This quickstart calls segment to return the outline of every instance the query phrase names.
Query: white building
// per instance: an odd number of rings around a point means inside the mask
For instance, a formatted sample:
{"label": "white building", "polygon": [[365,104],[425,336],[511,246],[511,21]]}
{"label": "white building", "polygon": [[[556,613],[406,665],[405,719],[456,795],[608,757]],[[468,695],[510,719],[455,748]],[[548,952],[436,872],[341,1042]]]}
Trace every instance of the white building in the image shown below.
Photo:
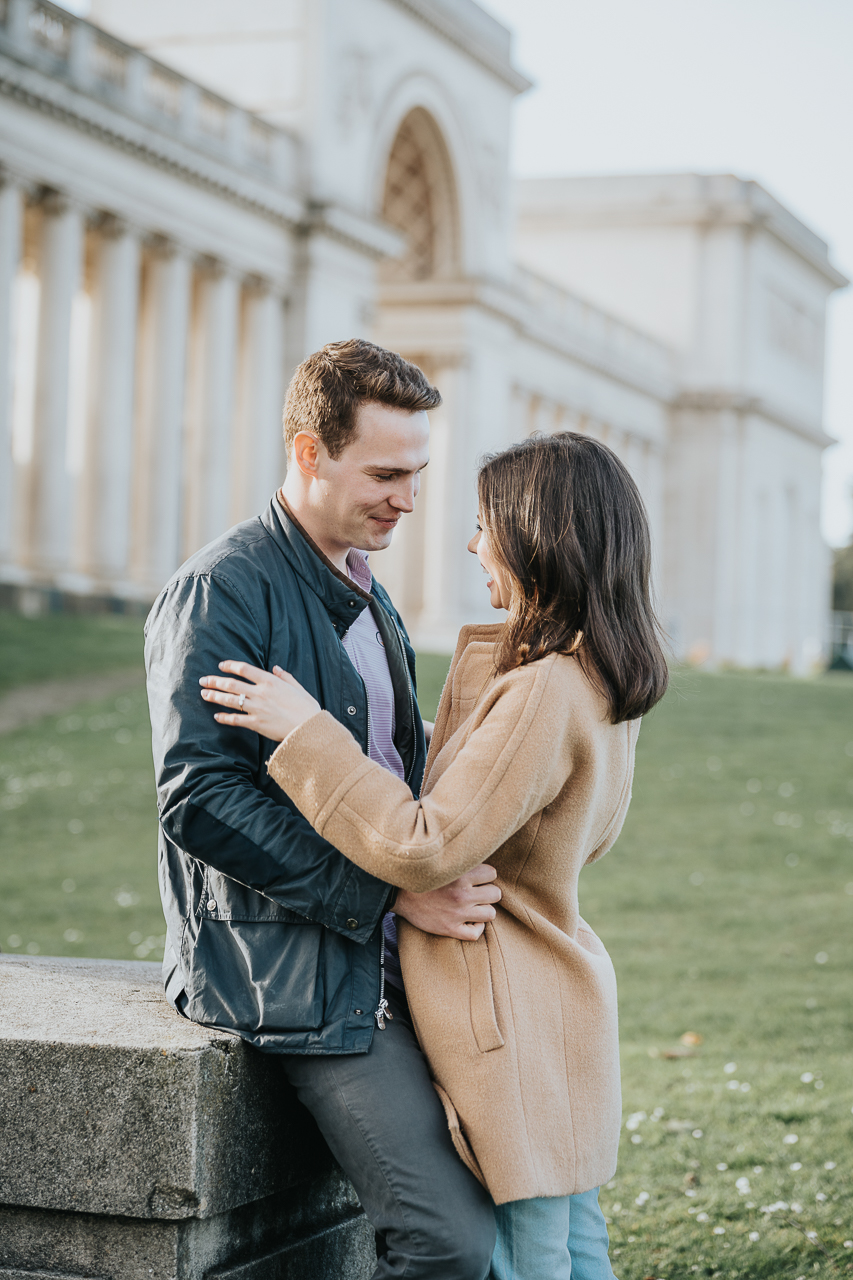
{"label": "white building", "polygon": [[470,0],[115,0],[92,0],[91,25],[42,0],[0,0],[0,432],[0,582],[146,601],[185,555],[264,503],[281,477],[280,410],[285,381],[298,360],[328,340],[361,333],[419,362],[443,392],[421,498],[376,566],[422,646],[448,646],[459,623],[485,614],[481,577],[464,550],[473,520],[475,459],[534,430],[577,429],[602,438],[623,456],[644,493],[655,530],[661,612],[679,657],[806,670],[823,649],[829,568],[818,525],[824,301],[844,280],[828,261],[826,246],[753,182],[689,175],[510,183],[506,156],[513,99],[527,84],[511,64],[509,33]]}

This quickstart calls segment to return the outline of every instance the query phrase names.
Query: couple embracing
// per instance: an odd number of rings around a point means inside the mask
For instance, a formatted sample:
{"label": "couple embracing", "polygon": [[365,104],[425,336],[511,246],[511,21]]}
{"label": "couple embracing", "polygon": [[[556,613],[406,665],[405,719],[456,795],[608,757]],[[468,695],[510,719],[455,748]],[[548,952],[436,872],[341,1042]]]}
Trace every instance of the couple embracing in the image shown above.
{"label": "couple embracing", "polygon": [[468,548],[482,563],[492,606],[507,613],[501,624],[463,626],[433,726],[422,722],[415,695],[415,658],[400,617],[371,571],[367,554],[389,546],[397,521],[412,510],[428,455],[428,413],[441,398],[416,366],[366,341],[330,343],[296,370],[285,405],[286,479],[266,510],[191,557],[163,590],[146,625],[146,653],[160,816],[159,876],[167,924],[165,992],[178,1011],[196,1022],[233,1031],[276,1059],[352,1182],[378,1239],[375,1280],[612,1280],[598,1187],[615,1172],[620,1123],[616,988],[610,957],[578,911],[578,874],[613,845],[628,809],[639,718],[662,697],[668,677],[649,597],[650,536],[641,497],[623,465],[605,445],[572,432],[530,439],[486,459],[479,470]]}

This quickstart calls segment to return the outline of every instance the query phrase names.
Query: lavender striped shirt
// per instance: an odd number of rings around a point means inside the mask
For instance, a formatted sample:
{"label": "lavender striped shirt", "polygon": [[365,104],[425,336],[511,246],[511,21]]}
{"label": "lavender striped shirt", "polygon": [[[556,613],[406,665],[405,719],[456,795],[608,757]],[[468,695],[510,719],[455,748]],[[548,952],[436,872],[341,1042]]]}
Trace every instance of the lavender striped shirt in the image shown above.
{"label": "lavender striped shirt", "polygon": [[[369,757],[403,780],[405,772],[402,760],[394,744],[395,720],[394,692],[386,652],[372,612],[372,606],[367,606],[344,635],[342,643],[354,667],[364,682],[369,708]],[[398,955],[395,917],[390,911],[384,918],[386,980],[402,990],[403,984]],[[352,548],[347,557],[347,573],[364,592],[371,593],[372,575],[365,554]]]}

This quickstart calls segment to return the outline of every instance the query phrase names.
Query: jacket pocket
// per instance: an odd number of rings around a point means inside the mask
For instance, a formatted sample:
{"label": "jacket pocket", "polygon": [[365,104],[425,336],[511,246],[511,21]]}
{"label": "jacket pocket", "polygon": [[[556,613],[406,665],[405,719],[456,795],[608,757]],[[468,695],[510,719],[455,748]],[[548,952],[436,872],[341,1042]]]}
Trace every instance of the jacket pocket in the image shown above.
{"label": "jacket pocket", "polygon": [[475,1039],[479,1050],[484,1053],[503,1047],[504,1041],[498,1024],[494,996],[490,947],[495,945],[492,939],[492,926],[487,924],[484,932],[478,940],[461,944],[468,972],[471,1022]]}
{"label": "jacket pocket", "polygon": [[324,1024],[324,927],[311,924],[297,925],[258,921],[224,921],[201,918],[186,930],[182,950],[188,1000],[187,1015],[194,1021],[251,1033],[319,1029]]}

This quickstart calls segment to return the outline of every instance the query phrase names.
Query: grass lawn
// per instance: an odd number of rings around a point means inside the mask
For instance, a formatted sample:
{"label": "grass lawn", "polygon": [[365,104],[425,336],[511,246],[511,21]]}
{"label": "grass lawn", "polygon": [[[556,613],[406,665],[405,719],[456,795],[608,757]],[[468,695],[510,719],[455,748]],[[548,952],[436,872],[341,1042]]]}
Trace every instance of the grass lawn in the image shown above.
{"label": "grass lawn", "polygon": [[30,619],[8,611],[0,610],[0,696],[21,685],[41,680],[69,678],[97,674],[117,668],[142,667],[142,623],[139,618],[115,615],[75,616],[66,613]]}
{"label": "grass lawn", "polygon": [[[614,1270],[621,1280],[690,1280],[691,1276],[778,1280],[853,1274],[853,1186],[853,1017],[850,1000],[853,965],[853,676],[838,674],[808,682],[770,675],[682,673],[641,732],[632,809],[617,847],[581,878],[582,911],[612,952],[620,983],[625,1120],[619,1172],[600,1197],[610,1224]],[[156,818],[145,700],[140,689],[0,738],[3,853],[0,943],[5,951],[155,959],[164,933],[155,883]],[[112,655],[126,643],[118,666],[138,651],[139,623],[123,619],[45,619],[19,626],[0,615],[2,669],[22,670],[30,658],[9,662],[6,649],[23,635],[52,676],[104,669],[97,644]],[[420,662],[423,711],[432,715],[448,660],[424,654]]]}

